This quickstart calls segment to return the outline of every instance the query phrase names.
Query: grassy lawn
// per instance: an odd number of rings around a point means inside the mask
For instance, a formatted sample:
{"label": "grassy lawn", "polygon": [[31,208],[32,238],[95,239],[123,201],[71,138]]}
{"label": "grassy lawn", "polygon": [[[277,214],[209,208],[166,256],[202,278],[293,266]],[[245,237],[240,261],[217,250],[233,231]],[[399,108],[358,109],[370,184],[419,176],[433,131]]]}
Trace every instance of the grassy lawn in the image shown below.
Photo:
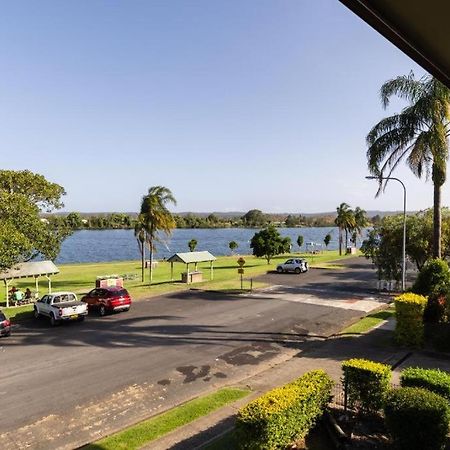
{"label": "grassy lawn", "polygon": [[[146,281],[141,283],[141,269],[139,261],[110,262],[100,263],[68,264],[59,266],[60,273],[52,277],[52,291],[64,290],[71,291],[81,295],[95,287],[96,276],[113,274],[122,275],[128,275],[129,279],[123,281],[134,300],[146,298],[170,292],[186,290],[191,287],[209,290],[219,290],[225,292],[240,290],[240,278],[237,272],[237,262],[238,256],[229,256],[219,257],[214,263],[214,280],[209,280],[209,263],[199,264],[199,268],[203,273],[204,281],[190,286],[180,282],[182,272],[186,270],[184,264],[174,263],[174,281],[170,281],[170,263],[160,261],[154,272],[154,277],[152,286]],[[339,256],[337,251],[326,251],[319,255],[299,254],[285,255],[274,257],[269,266],[264,258],[257,258],[250,255],[244,257],[246,261],[244,279],[244,289],[250,289],[250,279],[263,274],[270,270],[275,270],[277,264],[284,261],[290,257],[303,257],[307,259],[311,267],[322,267],[336,269],[340,268],[339,261],[349,258],[349,256]],[[18,313],[22,315],[33,309],[31,305],[20,307],[4,308],[4,312],[13,319]],[[25,279],[13,284],[24,289],[29,286],[34,292],[34,279]],[[47,292],[47,284],[45,279],[40,279],[40,294],[42,295]],[[4,306],[4,291],[0,290],[0,306]],[[262,283],[253,281],[253,288],[264,287]],[[145,275],[148,280],[148,268]],[[193,266],[189,268],[193,271]]]}
{"label": "grassy lawn", "polygon": [[370,314],[341,332],[342,335],[351,334],[362,334],[370,330],[384,321],[390,318],[395,316],[395,307],[390,307],[390,308]]}
{"label": "grassy lawn", "polygon": [[214,393],[188,402],[180,406],[166,412],[158,416],[142,422],[119,433],[115,434],[82,448],[85,450],[131,450],[140,448],[141,446],[199,418],[206,415],[223,406],[233,402],[249,394],[249,390],[225,388]]}

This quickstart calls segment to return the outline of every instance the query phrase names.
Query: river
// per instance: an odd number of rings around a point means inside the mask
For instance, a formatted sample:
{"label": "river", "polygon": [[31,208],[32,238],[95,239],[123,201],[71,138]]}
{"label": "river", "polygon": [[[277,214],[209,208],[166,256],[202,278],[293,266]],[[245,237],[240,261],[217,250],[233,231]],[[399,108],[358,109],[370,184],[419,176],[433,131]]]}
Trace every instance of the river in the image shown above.
{"label": "river", "polygon": [[[138,260],[140,256],[137,243],[132,230],[81,230],[75,232],[63,242],[60,254],[56,259],[57,263],[103,262],[111,261]],[[251,254],[250,241],[258,229],[232,228],[221,228],[217,229],[175,229],[169,239],[164,243],[158,244],[158,251],[154,258],[161,259],[177,252],[189,252],[188,243],[192,238],[198,241],[196,251],[206,250],[217,256],[232,254],[228,246],[230,241],[238,242],[237,254]],[[331,233],[331,241],[327,249],[338,249],[338,229],[333,227],[311,227],[309,228],[280,228],[279,231],[282,236],[288,236],[292,239],[293,251],[299,251],[296,242],[299,235],[303,236],[305,244],[312,242],[324,245],[323,240],[327,233]]]}

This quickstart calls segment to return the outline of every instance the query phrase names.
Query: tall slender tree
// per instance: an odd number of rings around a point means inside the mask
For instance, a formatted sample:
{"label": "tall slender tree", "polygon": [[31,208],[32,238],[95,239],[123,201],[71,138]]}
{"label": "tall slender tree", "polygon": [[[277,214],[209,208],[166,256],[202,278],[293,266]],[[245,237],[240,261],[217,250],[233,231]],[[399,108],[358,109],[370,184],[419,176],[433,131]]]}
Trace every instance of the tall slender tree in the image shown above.
{"label": "tall slender tree", "polygon": [[339,254],[342,255],[343,233],[345,230],[345,244],[347,247],[348,237],[348,233],[354,228],[355,224],[355,219],[353,211],[347,203],[343,202],[337,208],[337,216],[335,220],[335,223],[339,230]]}
{"label": "tall slender tree", "polygon": [[447,162],[449,149],[448,140],[450,133],[450,90],[436,79],[428,75],[416,80],[412,72],[407,76],[400,76],[384,83],[381,89],[381,100],[384,108],[388,107],[391,97],[396,96],[406,101],[410,104],[399,113],[383,119],[373,127],[366,138],[368,146],[367,155],[369,172],[380,178],[377,196],[385,186],[382,177],[390,176],[401,161],[405,160],[412,172],[420,179],[423,174],[427,179],[431,176],[434,187],[433,216],[433,257],[441,258],[441,189],[446,179]]}
{"label": "tall slender tree", "polygon": [[144,269],[145,265],[145,248],[147,240],[146,237],[146,233],[145,224],[142,215],[139,215],[134,227],[134,235],[137,241],[139,249],[141,256],[141,279],[143,283],[145,280],[145,273]]}
{"label": "tall slender tree", "polygon": [[149,248],[149,271],[150,283],[152,283],[153,277],[153,255],[156,250],[156,243],[162,240],[162,235],[169,236],[176,225],[174,218],[166,205],[171,204],[176,205],[176,201],[172,193],[168,188],[161,186],[154,186],[149,188],[148,193],[142,198],[140,216],[144,225],[146,241]]}

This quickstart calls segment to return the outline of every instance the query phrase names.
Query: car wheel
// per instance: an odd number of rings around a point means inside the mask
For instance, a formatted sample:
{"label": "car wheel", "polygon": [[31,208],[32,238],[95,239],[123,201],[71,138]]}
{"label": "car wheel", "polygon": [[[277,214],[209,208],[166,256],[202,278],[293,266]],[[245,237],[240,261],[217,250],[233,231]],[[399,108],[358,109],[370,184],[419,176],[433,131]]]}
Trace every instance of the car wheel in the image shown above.
{"label": "car wheel", "polygon": [[105,316],[106,314],[106,309],[104,305],[100,305],[99,309],[98,312],[99,310],[99,315],[101,316]]}
{"label": "car wheel", "polygon": [[51,313],[50,316],[50,322],[51,326],[56,326],[58,321],[55,318],[55,317],[53,313]]}
{"label": "car wheel", "polygon": [[276,269],[278,273],[282,273],[283,272],[283,268],[280,266],[278,266],[277,269]]}
{"label": "car wheel", "polygon": [[81,316],[77,319],[79,322],[83,322],[85,320],[85,316]]}
{"label": "car wheel", "polygon": [[40,315],[37,309],[35,307],[34,309],[34,315],[35,319],[39,319],[40,317]]}
{"label": "car wheel", "polygon": [[298,267],[295,268],[295,273],[298,274],[300,274],[301,273],[301,269]]}

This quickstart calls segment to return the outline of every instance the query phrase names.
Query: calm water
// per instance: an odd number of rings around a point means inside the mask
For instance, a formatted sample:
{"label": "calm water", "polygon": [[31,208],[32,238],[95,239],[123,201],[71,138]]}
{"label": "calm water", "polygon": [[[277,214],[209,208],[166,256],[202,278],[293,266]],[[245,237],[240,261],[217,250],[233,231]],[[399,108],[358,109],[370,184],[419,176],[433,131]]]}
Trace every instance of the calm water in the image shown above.
{"label": "calm water", "polygon": [[[64,241],[56,263],[96,262],[141,259],[137,243],[132,230],[82,230],[76,232]],[[155,258],[159,259],[170,256],[174,253],[189,251],[188,245],[189,240],[196,239],[198,243],[196,251],[206,250],[217,256],[231,254],[228,246],[229,242],[233,240],[237,242],[239,246],[235,253],[250,254],[249,241],[258,230],[254,229],[232,228],[224,228],[222,229],[175,229],[170,239],[164,244],[158,246],[158,251]],[[330,232],[332,239],[328,247],[328,249],[338,249],[338,229],[332,228],[280,228],[279,231],[282,236],[289,236],[293,244],[293,251],[297,251],[298,247],[296,241],[298,236],[302,234],[305,243],[310,242],[322,243],[326,234]]]}

